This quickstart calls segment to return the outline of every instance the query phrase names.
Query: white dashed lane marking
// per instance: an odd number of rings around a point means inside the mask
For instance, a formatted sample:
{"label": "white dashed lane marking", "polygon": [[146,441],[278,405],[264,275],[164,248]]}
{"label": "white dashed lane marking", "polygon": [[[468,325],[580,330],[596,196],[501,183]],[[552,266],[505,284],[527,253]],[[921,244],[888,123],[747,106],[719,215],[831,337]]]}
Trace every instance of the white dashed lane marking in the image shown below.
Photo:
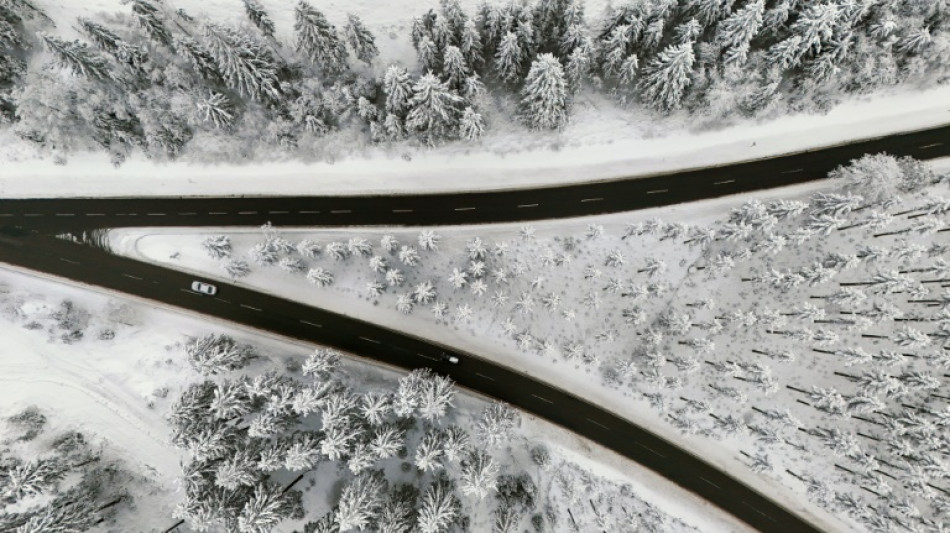
{"label": "white dashed lane marking", "polygon": [[667,457],[649,447],[642,444],[638,442],[635,442],[637,445],[643,448],[660,457],[665,458]]}
{"label": "white dashed lane marking", "polygon": [[553,402],[552,401],[534,394],[532,394],[532,396],[547,403],[551,404],[555,403]]}
{"label": "white dashed lane marking", "polygon": [[605,429],[609,430],[610,428],[596,421],[589,418],[586,418],[588,421],[592,423]]}

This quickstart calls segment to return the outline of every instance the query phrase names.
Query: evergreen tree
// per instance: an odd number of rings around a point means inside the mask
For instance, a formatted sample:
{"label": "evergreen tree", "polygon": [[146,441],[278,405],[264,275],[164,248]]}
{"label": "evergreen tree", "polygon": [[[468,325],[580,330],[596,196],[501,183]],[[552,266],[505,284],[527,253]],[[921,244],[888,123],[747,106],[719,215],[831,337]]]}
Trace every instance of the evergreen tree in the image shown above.
{"label": "evergreen tree", "polygon": [[377,525],[380,533],[411,533],[415,520],[415,508],[418,497],[418,491],[413,485],[402,484],[392,490],[383,505],[378,516]]}
{"label": "evergreen tree", "polygon": [[426,144],[432,145],[441,140],[449,138],[455,131],[459,119],[461,98],[454,92],[449,90],[445,83],[439,81],[431,72],[420,77],[413,86],[413,94],[409,103],[411,108],[406,119],[406,126],[408,130],[418,132]]}
{"label": "evergreen tree", "polygon": [[209,47],[209,52],[228,86],[244,95],[254,99],[280,99],[277,76],[278,64],[267,50],[259,43],[247,35],[226,27],[208,23],[205,27],[205,34]]}
{"label": "evergreen tree", "polygon": [[482,115],[469,106],[464,109],[460,122],[460,137],[468,141],[473,141],[477,140],[483,135],[485,126]]}
{"label": "evergreen tree", "polygon": [[145,0],[132,0],[132,10],[133,18],[136,22],[146,33],[151,39],[165,46],[170,46],[172,39],[171,34],[163,21],[158,8],[150,2]]}
{"label": "evergreen tree", "polygon": [[254,493],[244,506],[237,520],[238,531],[242,533],[268,533],[282,521],[290,516],[294,510],[293,500],[278,487],[265,484],[260,484],[255,487]]}
{"label": "evergreen tree", "polygon": [[441,70],[440,54],[438,45],[427,35],[422,37],[418,44],[417,51],[418,58],[423,71],[438,72]]}
{"label": "evergreen tree", "polygon": [[317,10],[304,0],[300,0],[295,9],[295,20],[296,44],[297,50],[305,55],[326,73],[332,75],[337,75],[347,70],[346,52],[345,45],[338,35],[335,27],[327,21],[323,13]]}
{"label": "evergreen tree", "polygon": [[691,41],[682,44],[672,45],[662,51],[646,68],[640,80],[639,88],[642,98],[656,108],[668,111],[679,107],[686,88],[691,83],[692,67],[695,60]]}
{"label": "evergreen tree", "polygon": [[532,64],[522,91],[520,115],[524,123],[533,129],[557,129],[563,126],[567,120],[568,92],[563,70],[559,61],[551,54],[540,54]]}
{"label": "evergreen tree", "polygon": [[499,78],[507,82],[513,82],[519,79],[521,75],[522,63],[524,60],[524,52],[520,41],[518,37],[515,33],[508,31],[502,38],[495,56],[494,66]]}
{"label": "evergreen tree", "polygon": [[222,81],[223,77],[218,70],[214,56],[203,46],[193,39],[187,37],[177,42],[177,51],[186,57],[193,67],[204,80],[217,82]]}
{"label": "evergreen tree", "polygon": [[442,19],[444,19],[449,27],[451,32],[451,42],[457,44],[461,44],[465,26],[470,22],[468,17],[462,8],[458,0],[440,0],[441,11]]}
{"label": "evergreen tree", "polygon": [[383,498],[387,489],[387,483],[382,471],[371,471],[358,476],[344,488],[337,507],[335,520],[341,531],[348,531],[352,529],[364,529],[377,515],[383,502]]}
{"label": "evergreen tree", "polygon": [[631,48],[631,25],[621,25],[614,28],[601,46],[601,58],[602,70],[607,76],[614,77],[618,76],[622,63],[626,59]]}
{"label": "evergreen tree", "polygon": [[460,48],[466,63],[473,69],[478,69],[484,64],[483,45],[479,28],[474,20],[469,19],[465,21],[462,31],[460,43]]}
{"label": "evergreen tree", "polygon": [[565,76],[572,91],[576,91],[580,87],[581,83],[589,77],[591,72],[593,57],[593,45],[590,38],[586,38],[581,44],[572,49],[568,55],[565,70]]}
{"label": "evergreen tree", "polygon": [[420,533],[444,533],[459,516],[460,504],[448,479],[442,478],[437,480],[428,487],[423,496],[418,513],[417,526]]}
{"label": "evergreen tree", "polygon": [[39,33],[40,37],[46,46],[53,55],[55,60],[61,67],[65,68],[74,74],[101,81],[111,78],[108,64],[104,58],[90,49],[88,45],[77,40],[70,42],[62,40],[44,33]]}
{"label": "evergreen tree", "polygon": [[762,25],[765,4],[764,0],[752,0],[741,8],[719,23],[715,38],[718,44],[725,49],[724,60],[726,64],[740,64],[745,62],[750,45],[750,41],[755,37]]}
{"label": "evergreen tree", "polygon": [[142,69],[147,58],[145,50],[140,47],[134,46],[125,41],[106,27],[80,17],[79,22],[81,28],[99,49],[113,56],[118,61],[135,69]]}
{"label": "evergreen tree", "polygon": [[206,375],[212,375],[242,368],[252,359],[256,356],[248,345],[239,345],[232,337],[225,335],[212,335],[192,339],[185,345],[185,350],[190,362],[195,369]]}
{"label": "evergreen tree", "polygon": [[442,65],[443,76],[449,88],[456,91],[461,91],[464,81],[468,77],[469,70],[461,51],[457,46],[449,45],[444,50]]}
{"label": "evergreen tree", "polygon": [[533,23],[539,52],[554,53],[559,52],[565,32],[572,22],[571,17],[577,15],[573,8],[575,4],[574,0],[541,0],[534,6]]}
{"label": "evergreen tree", "polygon": [[498,467],[487,453],[481,450],[477,450],[470,453],[463,462],[460,481],[461,489],[464,494],[476,497],[478,499],[482,499],[497,488]]}
{"label": "evergreen tree", "polygon": [[275,27],[274,23],[262,5],[255,0],[244,0],[245,11],[249,19],[261,32],[266,37],[273,38]]}
{"label": "evergreen tree", "polygon": [[348,22],[345,28],[345,33],[347,41],[357,58],[368,65],[372,63],[373,59],[378,55],[378,50],[375,43],[375,38],[368,28],[367,29],[358,16],[352,14],[348,14]]}
{"label": "evergreen tree", "polygon": [[196,109],[198,114],[203,121],[212,123],[216,129],[227,129],[232,126],[235,118],[235,114],[231,102],[223,93],[211,92],[204,98],[196,103]]}

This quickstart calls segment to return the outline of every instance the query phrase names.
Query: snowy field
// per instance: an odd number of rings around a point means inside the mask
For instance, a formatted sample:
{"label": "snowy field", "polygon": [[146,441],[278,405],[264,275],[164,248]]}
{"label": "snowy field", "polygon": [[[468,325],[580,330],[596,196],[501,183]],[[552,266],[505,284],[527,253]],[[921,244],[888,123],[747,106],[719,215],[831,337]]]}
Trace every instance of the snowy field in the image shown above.
{"label": "snowy field", "polygon": [[[843,398],[865,398],[838,374],[852,372],[844,361],[826,355],[855,345],[870,353],[858,326],[836,320],[823,327],[824,317],[803,304],[821,305],[821,296],[834,292],[831,270],[853,268],[855,259],[841,266],[826,257],[832,250],[844,257],[859,257],[864,243],[887,247],[880,263],[860,263],[865,278],[879,271],[907,269],[901,261],[917,261],[928,269],[924,251],[941,254],[941,221],[926,218],[930,226],[915,229],[913,216],[940,202],[945,186],[885,208],[897,234],[874,237],[865,208],[838,215],[824,226],[806,217],[821,209],[815,193],[834,191],[832,182],[820,182],[772,192],[767,199],[797,201],[806,215],[790,215],[761,234],[738,235],[738,245],[714,234],[734,230],[722,221],[731,208],[747,214],[759,209],[744,196],[625,214],[538,223],[532,226],[500,225],[432,229],[440,236],[438,251],[425,251],[419,229],[395,228],[332,230],[278,228],[229,231],[232,259],[212,260],[201,242],[216,231],[207,229],[168,232],[167,228],[113,231],[113,246],[120,253],[227,280],[223,267],[230,261],[247,261],[251,272],[236,282],[446,343],[507,365],[581,395],[684,445],[799,511],[812,513],[830,529],[865,529],[853,516],[831,514],[854,504],[848,497],[868,487],[864,478],[830,475],[823,486],[807,482],[807,476],[836,471],[833,454],[821,456],[829,461],[817,468],[813,455],[823,449],[822,427],[845,427],[834,415],[811,407],[806,394],[812,385],[842,389]],[[769,267],[815,274],[815,262],[823,266],[814,289],[796,285],[786,297],[751,281]],[[802,435],[755,434],[774,422],[760,411],[789,409]],[[768,317],[794,322],[795,315],[820,321],[817,325],[780,335]],[[304,252],[274,253],[272,266],[260,266],[254,260],[271,261],[265,241],[280,249],[284,240]],[[940,515],[940,494],[928,494],[937,498],[932,509],[920,501],[918,516],[931,520]],[[819,352],[802,351],[802,334],[826,335],[815,342]],[[923,367],[902,367],[903,375],[934,372],[922,360]],[[917,290],[934,298],[940,287],[926,282]],[[868,437],[869,455],[886,455]],[[904,324],[898,316],[887,336],[895,336]],[[400,242],[390,253],[386,248],[387,234]],[[745,318],[761,315],[766,318],[737,327]],[[898,408],[888,396],[879,409]],[[799,363],[780,363],[789,351]],[[710,239],[705,247],[685,244]],[[869,434],[857,427],[852,435]]]}
{"label": "snowy field", "polygon": [[[5,341],[0,353],[0,417],[4,418],[35,405],[48,417],[48,433],[80,429],[105,456],[120,460],[137,478],[125,488],[132,494],[132,506],[122,506],[114,524],[102,531],[162,531],[174,523],[171,512],[181,498],[181,468],[186,456],[170,444],[166,413],[173,400],[188,386],[202,378],[188,363],[182,346],[188,337],[221,332],[253,345],[264,357],[250,368],[255,372],[301,362],[312,347],[184,314],[120,296],[60,282],[13,269],[1,269],[0,274],[0,304],[3,316],[0,335]],[[624,516],[617,510],[614,517],[597,516],[586,501],[591,497],[603,510],[615,505],[639,514],[642,525],[655,524],[665,531],[745,531],[743,526],[702,501],[627,460],[534,417],[526,416],[509,445],[510,457],[502,452],[503,472],[528,471],[539,488],[542,508],[569,509],[580,526]],[[392,385],[401,373],[353,357],[342,364],[347,379],[363,387]],[[331,493],[328,486],[303,480],[308,521],[324,511]],[[71,322],[85,332],[82,337],[66,340],[59,328],[64,301],[72,302]],[[457,410],[464,419],[484,408],[487,402],[466,392],[457,396]],[[551,460],[546,468],[531,467],[527,450],[543,442],[550,451]],[[476,531],[490,527],[485,513],[472,524]],[[302,527],[303,520],[285,522],[280,532]],[[555,531],[571,530],[565,516]]]}
{"label": "snowy field", "polygon": [[[0,179],[0,195],[7,198],[66,196],[317,194],[355,194],[397,192],[491,189],[609,179],[664,172],[765,157],[944,124],[950,120],[950,86],[917,90],[910,86],[841,103],[825,115],[799,115],[764,121],[744,119],[721,123],[693,117],[681,112],[665,118],[643,110],[620,109],[610,98],[587,91],[578,96],[572,121],[562,133],[529,134],[519,125],[499,122],[478,145],[453,144],[430,150],[403,147],[341,146],[335,162],[306,164],[298,161],[275,161],[235,165],[229,161],[156,163],[136,154],[118,169],[111,166],[104,154],[75,154],[67,162],[36,159],[32,149],[8,129],[0,134],[0,156],[11,179]],[[393,62],[414,65],[417,60],[409,39],[410,18],[434,6],[430,0],[405,0],[381,3],[364,0],[356,2],[326,2],[319,5],[333,23],[341,25],[347,12],[356,13],[378,34],[382,55],[373,68],[378,70]],[[58,22],[57,31],[69,37],[77,17],[126,10],[119,0],[53,3],[38,1]],[[193,1],[183,0],[174,4],[223,22],[243,23],[245,17],[238,0]],[[275,20],[278,36],[285,42],[292,42],[293,2],[271,1],[262,2]],[[588,19],[598,18],[607,3],[596,1],[586,3]],[[260,176],[268,176],[266,191],[261,188]],[[471,10],[478,2],[464,1],[462,6]]]}

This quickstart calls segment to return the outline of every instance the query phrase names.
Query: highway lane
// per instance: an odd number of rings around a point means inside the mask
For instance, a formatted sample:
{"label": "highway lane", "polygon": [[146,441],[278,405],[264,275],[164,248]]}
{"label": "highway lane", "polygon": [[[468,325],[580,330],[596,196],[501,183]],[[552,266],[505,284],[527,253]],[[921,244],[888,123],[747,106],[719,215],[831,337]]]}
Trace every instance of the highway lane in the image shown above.
{"label": "highway lane", "polygon": [[937,128],[772,158],[640,178],[636,177],[574,185],[482,192],[433,194],[345,196],[154,198],[0,199],[0,225],[13,224],[49,229],[69,228],[73,231],[92,228],[142,226],[255,226],[268,221],[280,226],[303,225],[341,226],[348,225],[444,225],[537,220],[629,211],[782,186],[824,178],[828,171],[866,153],[888,152],[897,155],[910,155],[923,159],[950,156],[950,126]]}
{"label": "highway lane", "polygon": [[[786,509],[697,457],[667,441],[605,410],[565,391],[538,381],[525,374],[500,366],[471,354],[450,349],[409,335],[355,319],[230,284],[215,283],[220,289],[216,297],[199,295],[189,289],[193,276],[133,260],[111,255],[97,249],[37,234],[0,240],[0,261],[165,303],[172,306],[298,339],[328,345],[408,370],[426,366],[449,376],[460,385],[501,400],[546,419],[632,459],[738,517],[762,532],[815,532],[819,530]],[[458,366],[445,362],[444,355],[456,355],[461,361]]]}

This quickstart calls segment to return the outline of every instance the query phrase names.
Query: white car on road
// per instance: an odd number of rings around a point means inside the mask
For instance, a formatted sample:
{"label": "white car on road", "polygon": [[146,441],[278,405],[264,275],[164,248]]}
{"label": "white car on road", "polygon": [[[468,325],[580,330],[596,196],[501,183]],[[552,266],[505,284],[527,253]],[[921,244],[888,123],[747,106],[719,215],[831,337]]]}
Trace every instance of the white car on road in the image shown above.
{"label": "white car on road", "polygon": [[217,287],[208,283],[203,282],[199,281],[193,281],[191,285],[191,290],[201,294],[214,296],[217,292]]}

